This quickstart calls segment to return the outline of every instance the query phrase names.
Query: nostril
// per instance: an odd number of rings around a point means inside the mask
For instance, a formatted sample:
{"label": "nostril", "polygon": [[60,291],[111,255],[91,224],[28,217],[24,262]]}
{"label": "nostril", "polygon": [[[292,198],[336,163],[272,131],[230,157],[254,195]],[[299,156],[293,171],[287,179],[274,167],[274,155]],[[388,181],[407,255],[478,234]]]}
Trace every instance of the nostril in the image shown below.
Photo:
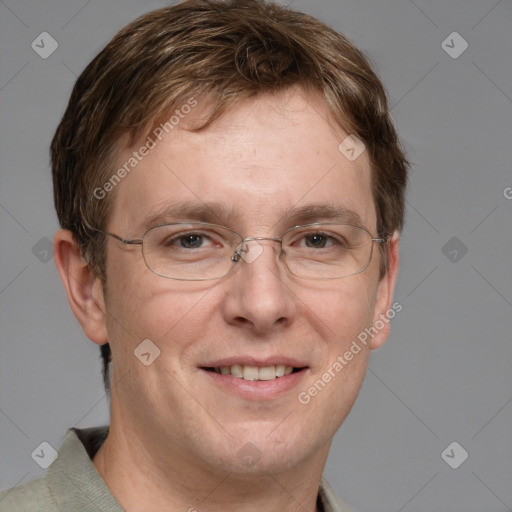
{"label": "nostril", "polygon": [[242,316],[238,316],[232,319],[235,324],[242,325],[246,325],[248,324],[252,326],[253,324],[249,319],[245,318]]}

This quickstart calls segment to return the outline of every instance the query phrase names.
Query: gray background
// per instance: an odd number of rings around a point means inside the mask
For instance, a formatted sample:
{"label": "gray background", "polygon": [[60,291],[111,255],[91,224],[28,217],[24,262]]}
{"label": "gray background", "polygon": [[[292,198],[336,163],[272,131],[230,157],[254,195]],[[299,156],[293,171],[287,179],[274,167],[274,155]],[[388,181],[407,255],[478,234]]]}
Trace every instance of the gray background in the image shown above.
{"label": "gray background", "polygon": [[[315,15],[343,32],[368,54],[388,89],[395,121],[413,165],[401,251],[401,269],[396,296],[404,308],[392,322],[392,335],[384,347],[372,355],[366,380],[355,408],[335,438],[325,474],[343,499],[357,511],[503,511],[512,509],[512,257],[512,4],[505,0],[345,0],[293,1],[291,6]],[[0,370],[0,489],[31,480],[43,473],[30,454],[44,440],[58,449],[68,426],[95,426],[108,422],[108,404],[101,383],[98,347],[86,339],[69,309],[50,256],[44,254],[56,228],[47,148],[79,72],[120,28],[140,14],[166,4],[158,1],[40,0],[0,0],[0,100],[1,104],[0,277],[1,347]],[[42,31],[48,31],[60,47],[44,60],[30,46]],[[455,440],[470,456],[458,469],[452,469],[440,455]],[[455,36],[444,40],[456,30],[470,46],[456,59],[444,51],[460,52],[462,42]],[[460,461],[461,447],[449,452],[451,464]]]}

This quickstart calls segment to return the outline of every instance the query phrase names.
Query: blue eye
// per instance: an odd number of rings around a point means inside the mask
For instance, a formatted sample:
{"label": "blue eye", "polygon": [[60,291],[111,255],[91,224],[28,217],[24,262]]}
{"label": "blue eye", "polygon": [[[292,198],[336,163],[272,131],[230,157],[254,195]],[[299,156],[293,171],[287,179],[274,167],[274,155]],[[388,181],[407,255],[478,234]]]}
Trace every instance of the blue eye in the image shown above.
{"label": "blue eye", "polygon": [[203,241],[203,237],[202,235],[194,234],[187,234],[189,235],[179,237],[178,239],[181,246],[182,247],[188,249],[192,249],[201,247]]}

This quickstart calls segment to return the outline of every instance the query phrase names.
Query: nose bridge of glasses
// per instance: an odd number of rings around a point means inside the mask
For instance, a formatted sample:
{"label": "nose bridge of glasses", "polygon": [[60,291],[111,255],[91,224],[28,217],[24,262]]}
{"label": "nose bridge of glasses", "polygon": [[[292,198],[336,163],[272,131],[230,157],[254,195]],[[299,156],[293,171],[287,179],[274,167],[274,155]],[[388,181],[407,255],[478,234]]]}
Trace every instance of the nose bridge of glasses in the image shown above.
{"label": "nose bridge of glasses", "polygon": [[248,237],[243,240],[245,242],[254,241],[258,243],[261,241],[265,241],[282,242],[282,239],[280,238],[266,237]]}
{"label": "nose bridge of glasses", "polygon": [[265,241],[272,242],[279,242],[279,254],[281,251],[282,238],[262,237],[246,237],[241,241],[236,250],[236,255],[237,259],[242,258],[245,262],[250,263],[254,262],[263,252],[265,244],[261,243]]}

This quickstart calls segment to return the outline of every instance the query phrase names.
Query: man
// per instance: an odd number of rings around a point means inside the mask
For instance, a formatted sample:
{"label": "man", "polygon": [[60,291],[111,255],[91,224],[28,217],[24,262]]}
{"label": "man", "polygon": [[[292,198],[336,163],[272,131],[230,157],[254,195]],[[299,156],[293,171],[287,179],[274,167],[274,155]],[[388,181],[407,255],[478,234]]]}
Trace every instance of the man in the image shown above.
{"label": "man", "polygon": [[105,382],[112,403],[110,428],[70,429],[54,463],[43,478],[0,494],[0,510],[213,511],[235,508],[241,511],[346,511],[322,475],[332,438],[351,409],[364,378],[370,350],[382,346],[388,335],[398,263],[398,235],[402,225],[407,164],[389,117],[384,89],[362,54],[341,35],[309,16],[257,0],[223,1],[193,0],[146,14],[122,30],[80,75],[51,147],[56,208],[62,228],[54,237],[55,261],[71,307],[87,336],[102,349]]}

